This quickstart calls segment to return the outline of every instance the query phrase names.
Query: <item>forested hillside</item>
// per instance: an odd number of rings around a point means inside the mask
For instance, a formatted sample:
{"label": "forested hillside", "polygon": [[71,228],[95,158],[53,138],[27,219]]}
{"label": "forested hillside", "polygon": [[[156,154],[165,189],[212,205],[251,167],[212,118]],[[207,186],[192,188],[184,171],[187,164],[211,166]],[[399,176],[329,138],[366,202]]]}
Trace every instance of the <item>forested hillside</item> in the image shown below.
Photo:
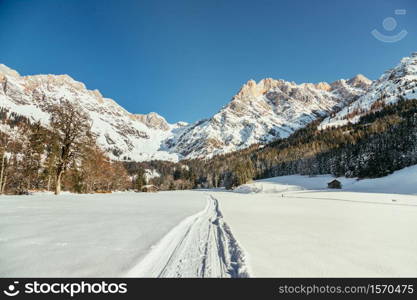
{"label": "forested hillside", "polygon": [[[400,169],[417,163],[417,100],[401,100],[397,103],[389,105],[375,105],[370,113],[361,117],[359,122],[355,124],[349,123],[340,127],[330,127],[318,131],[319,120],[296,132],[288,138],[277,141],[265,146],[261,145],[255,145],[247,149],[225,155],[220,155],[208,160],[194,160],[184,161],[180,164],[170,164],[154,161],[143,167],[154,168],[163,175],[153,182],[163,188],[200,187],[224,187],[231,188],[251,180],[283,175],[298,174],[308,175],[329,174],[336,176],[367,178],[381,177]],[[131,164],[129,170],[134,170]],[[174,184],[180,180],[181,184]]]}
{"label": "forested hillside", "polygon": [[94,136],[91,132],[91,123],[86,115],[68,102],[64,102],[50,108],[51,116],[49,129],[39,123],[33,123],[28,119],[10,112],[4,109],[0,111],[0,125],[4,130],[0,131],[0,193],[25,194],[32,190],[41,191],[53,191],[57,194],[61,193],[61,188],[67,191],[78,192],[90,192],[118,190],[130,187],[130,180],[124,167],[120,162],[112,162],[98,147]]}

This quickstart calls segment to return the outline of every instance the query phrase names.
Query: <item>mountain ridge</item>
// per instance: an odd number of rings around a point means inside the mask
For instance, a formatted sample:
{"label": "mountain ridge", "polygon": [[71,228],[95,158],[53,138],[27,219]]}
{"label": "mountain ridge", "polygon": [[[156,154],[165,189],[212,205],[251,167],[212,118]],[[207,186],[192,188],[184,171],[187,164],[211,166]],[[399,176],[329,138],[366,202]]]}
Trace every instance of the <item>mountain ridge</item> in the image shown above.
{"label": "mountain ridge", "polygon": [[410,57],[404,57],[395,67],[388,70],[382,74],[380,78],[372,83],[369,88],[369,91],[342,109],[333,116],[328,117],[320,124],[319,128],[322,129],[333,126],[339,126],[347,124],[348,122],[355,123],[359,121],[360,117],[371,112],[379,109],[384,105],[396,103],[401,99],[414,99],[417,95],[417,52],[413,52]]}
{"label": "mountain ridge", "polygon": [[68,75],[54,75],[48,74],[20,76],[18,72],[0,64],[0,107],[48,125],[48,106],[66,99],[78,105],[88,113],[93,122],[93,130],[97,135],[97,141],[100,147],[107,152],[112,159],[119,160],[147,161],[152,160],[166,160],[175,161],[192,158],[207,158],[245,148],[257,143],[267,143],[280,138],[286,137],[299,128],[304,126],[319,117],[323,117],[335,110],[339,110],[367,91],[371,81],[361,74],[347,80],[343,79],[330,83],[322,82],[316,84],[310,83],[297,84],[280,79],[265,78],[257,82],[250,80],[232,97],[231,101],[210,118],[190,124],[184,122],[168,123],[165,118],[154,112],[146,114],[134,114],[129,112],[112,99],[104,97],[99,90],[88,90],[84,83],[75,80]]}
{"label": "mountain ridge", "polygon": [[[357,80],[339,80],[332,84],[322,83],[315,84],[309,83],[298,84],[279,79],[266,78],[258,82],[250,80],[243,86],[230,102],[211,118],[203,120],[184,130],[180,136],[175,136],[173,140],[168,140],[168,148],[189,158],[208,157],[246,148],[255,143],[267,143],[279,138],[285,138],[301,127],[306,125],[318,117],[323,117],[330,112],[336,109],[340,109],[360,95],[365,93],[370,81],[365,79],[361,88],[357,84]],[[351,86],[349,82],[355,83],[357,87]]]}

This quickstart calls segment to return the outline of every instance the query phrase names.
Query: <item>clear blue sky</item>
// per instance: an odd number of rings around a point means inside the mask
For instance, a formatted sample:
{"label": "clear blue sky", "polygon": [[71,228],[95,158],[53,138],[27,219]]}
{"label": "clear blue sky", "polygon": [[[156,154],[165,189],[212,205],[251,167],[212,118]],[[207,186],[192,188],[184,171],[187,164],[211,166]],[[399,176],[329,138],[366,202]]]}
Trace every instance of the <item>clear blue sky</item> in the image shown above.
{"label": "clear blue sky", "polygon": [[[132,113],[158,112],[172,122],[182,120],[190,122],[210,116],[226,104],[247,79],[259,80],[265,77],[280,78],[300,83],[305,82],[333,81],[340,78],[349,78],[360,72],[373,79],[398,62],[400,58],[417,50],[417,0],[351,0],[347,1],[329,0],[239,0],[179,0],[163,1],[153,0],[0,0],[0,62],[17,70],[23,75],[40,73],[67,74],[84,83],[91,89],[99,89],[103,95],[114,99]],[[382,43],[369,34],[375,28],[382,33],[393,35],[405,29],[410,33],[398,43]],[[386,17],[395,17],[399,26],[389,33],[384,29],[382,22]],[[394,15],[394,9],[407,9],[407,15]]]}

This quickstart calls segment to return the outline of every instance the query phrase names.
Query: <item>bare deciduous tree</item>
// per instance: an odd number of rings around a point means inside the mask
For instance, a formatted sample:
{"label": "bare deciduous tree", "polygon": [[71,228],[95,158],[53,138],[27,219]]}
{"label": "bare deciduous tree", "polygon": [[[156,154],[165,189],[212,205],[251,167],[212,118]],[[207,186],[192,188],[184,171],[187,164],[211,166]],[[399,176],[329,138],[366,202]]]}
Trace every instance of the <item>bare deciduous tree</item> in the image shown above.
{"label": "bare deciduous tree", "polygon": [[0,194],[3,194],[6,181],[6,176],[5,172],[6,168],[6,153],[8,144],[8,140],[6,135],[2,134],[1,136],[0,143],[1,163],[0,168]]}
{"label": "bare deciduous tree", "polygon": [[51,121],[50,123],[57,146],[56,164],[55,181],[56,185],[55,190],[55,194],[58,195],[61,191],[61,183],[63,174],[67,169],[71,162],[76,161],[82,153],[84,145],[90,145],[93,138],[91,131],[91,121],[88,115],[77,106],[65,100],[59,104],[52,107],[51,112]]}

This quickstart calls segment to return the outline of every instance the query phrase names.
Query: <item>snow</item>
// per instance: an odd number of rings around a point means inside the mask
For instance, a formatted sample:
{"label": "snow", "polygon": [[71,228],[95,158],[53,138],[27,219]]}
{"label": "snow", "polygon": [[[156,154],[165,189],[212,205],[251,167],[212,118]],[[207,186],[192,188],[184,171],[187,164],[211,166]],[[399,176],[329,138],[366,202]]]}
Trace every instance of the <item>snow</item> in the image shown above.
{"label": "snow", "polygon": [[[399,64],[392,69],[387,71],[376,81],[372,84],[368,92],[364,94],[351,104],[346,106],[333,117],[327,117],[318,127],[318,129],[325,129],[329,127],[336,127],[345,125],[349,122],[353,123],[357,123],[361,116],[373,110],[372,106],[376,101],[381,101],[385,104],[394,104],[398,102],[400,98],[400,96],[407,100],[417,99],[417,56],[413,53],[412,56],[403,58]],[[349,114],[356,111],[358,113],[355,116],[348,118]]]}
{"label": "snow", "polygon": [[16,113],[16,114],[24,116],[29,118],[30,120],[35,121],[40,121],[43,125],[47,125],[49,122],[50,116],[37,107],[36,107],[32,105],[18,105],[13,102],[9,101],[7,101],[7,98],[1,95],[0,94],[0,99],[1,107],[9,110]]}
{"label": "snow", "polygon": [[[304,192],[284,194],[284,198],[279,194],[263,194],[249,195],[233,193],[219,193],[214,196],[219,200],[221,209],[235,237],[244,247],[249,257],[248,261],[254,277],[415,277],[417,273],[417,201],[407,206],[391,202],[391,195],[344,192]],[[409,199],[397,195],[396,198],[407,203]]]}
{"label": "snow", "polygon": [[230,103],[209,119],[198,121],[193,124],[181,122],[170,124],[162,117],[155,113],[144,115],[130,113],[111,99],[103,97],[98,90],[88,90],[84,84],[76,81],[67,75],[43,75],[21,76],[16,72],[4,66],[0,70],[0,76],[6,77],[5,88],[0,89],[0,106],[35,121],[39,120],[47,127],[49,120],[48,108],[63,98],[82,108],[92,119],[92,130],[97,136],[98,145],[113,159],[141,161],[160,160],[178,161],[185,158],[208,157],[243,149],[253,144],[270,142],[278,138],[287,137],[297,129],[303,127],[318,116],[322,116],[335,107],[342,107],[351,97],[363,94],[363,89],[350,86],[350,81],[340,80],[335,88],[325,84],[297,84],[281,80],[265,79],[259,82],[249,81],[233,99]]}
{"label": "snow", "polygon": [[148,193],[123,192],[110,194],[78,195],[67,193],[59,196],[43,193],[27,196],[0,196],[0,276],[10,277],[204,277],[417,277],[417,187],[415,183],[417,165],[396,172],[384,178],[360,180],[339,178],[343,185],[341,190],[326,189],[327,183],[333,179],[330,175],[311,177],[297,175],[279,177],[253,182],[230,192],[221,189]]}
{"label": "snow", "polygon": [[[361,179],[340,177],[335,178],[342,183],[343,190],[348,191],[360,192],[377,193],[406,194],[417,195],[417,166],[412,166],[396,171],[390,175],[384,177],[372,179]],[[240,193],[277,193],[289,191],[306,190],[327,190],[327,183],[335,179],[333,176],[329,175],[320,175],[312,177],[295,175],[283,176],[259,180],[255,182],[237,187],[234,191]]]}
{"label": "snow", "polygon": [[[60,103],[61,99],[65,99],[78,106],[88,114],[92,121],[92,130],[97,136],[97,142],[100,147],[107,152],[112,159],[124,160],[129,158],[132,160],[141,161],[158,159],[162,160],[179,161],[180,155],[173,153],[164,148],[164,141],[172,137],[173,133],[181,131],[182,123],[176,124],[168,124],[165,119],[155,113],[151,113],[147,115],[139,115],[131,114],[111,99],[105,98],[96,90],[88,90],[83,83],[77,81],[66,75],[47,75],[21,76],[11,71],[4,66],[0,71],[0,79],[5,78],[5,88],[0,89],[0,108],[4,108],[19,115],[24,116],[33,121],[40,121],[44,126],[48,126],[50,117],[48,110],[51,105]],[[115,153],[119,153],[118,157]]]}
{"label": "snow", "polygon": [[218,208],[218,203],[216,199],[207,195],[207,205],[204,210],[184,220],[170,231],[139,264],[126,275],[132,277],[203,277],[227,278],[234,277],[249,277],[249,272],[245,255],[241,247],[233,236],[228,226],[224,221],[222,216]]}
{"label": "snow", "polygon": [[78,195],[67,193],[57,197],[48,193],[41,193],[29,196],[0,196],[0,250],[2,254],[0,262],[0,276],[11,277],[134,277],[249,277],[249,270],[245,260],[245,254],[233,235],[218,208],[218,201],[203,191],[173,191],[148,194],[144,193],[116,193],[108,195]]}
{"label": "snow", "polygon": [[[296,130],[304,127],[319,116],[323,116],[336,107],[342,107],[354,97],[365,93],[366,85],[371,83],[368,79],[363,88],[354,87],[349,84],[354,81],[339,80],[333,87],[327,84],[322,83],[317,85],[309,83],[300,84],[267,78],[257,83],[252,80],[248,81],[231,101],[210,119],[200,121],[186,128],[179,134],[173,136],[169,142],[171,151],[183,154],[188,158],[209,157],[246,148],[255,143],[267,143],[280,138],[286,138]],[[328,86],[328,89],[323,89],[324,84]]]}
{"label": "snow", "polygon": [[158,170],[152,169],[145,169],[145,173],[144,175],[147,183],[148,182],[150,182],[148,181],[154,178],[157,178],[161,176],[157,171]]}
{"label": "snow", "polygon": [[207,200],[202,193],[186,192],[132,193],[123,193],[88,195],[67,194],[58,196],[43,194],[27,196],[0,196],[0,277],[82,277],[86,276],[99,277],[123,276],[146,256],[155,244],[183,219],[204,209]]}
{"label": "snow", "polygon": [[269,277],[417,277],[417,165],[396,172],[384,178],[360,180],[339,178],[343,185],[343,190],[332,190],[326,188],[328,182],[332,180],[331,176],[308,177],[299,175],[278,177],[259,181],[239,187],[233,192],[217,192],[212,194],[219,202],[220,208],[234,235],[245,249],[253,276]]}

